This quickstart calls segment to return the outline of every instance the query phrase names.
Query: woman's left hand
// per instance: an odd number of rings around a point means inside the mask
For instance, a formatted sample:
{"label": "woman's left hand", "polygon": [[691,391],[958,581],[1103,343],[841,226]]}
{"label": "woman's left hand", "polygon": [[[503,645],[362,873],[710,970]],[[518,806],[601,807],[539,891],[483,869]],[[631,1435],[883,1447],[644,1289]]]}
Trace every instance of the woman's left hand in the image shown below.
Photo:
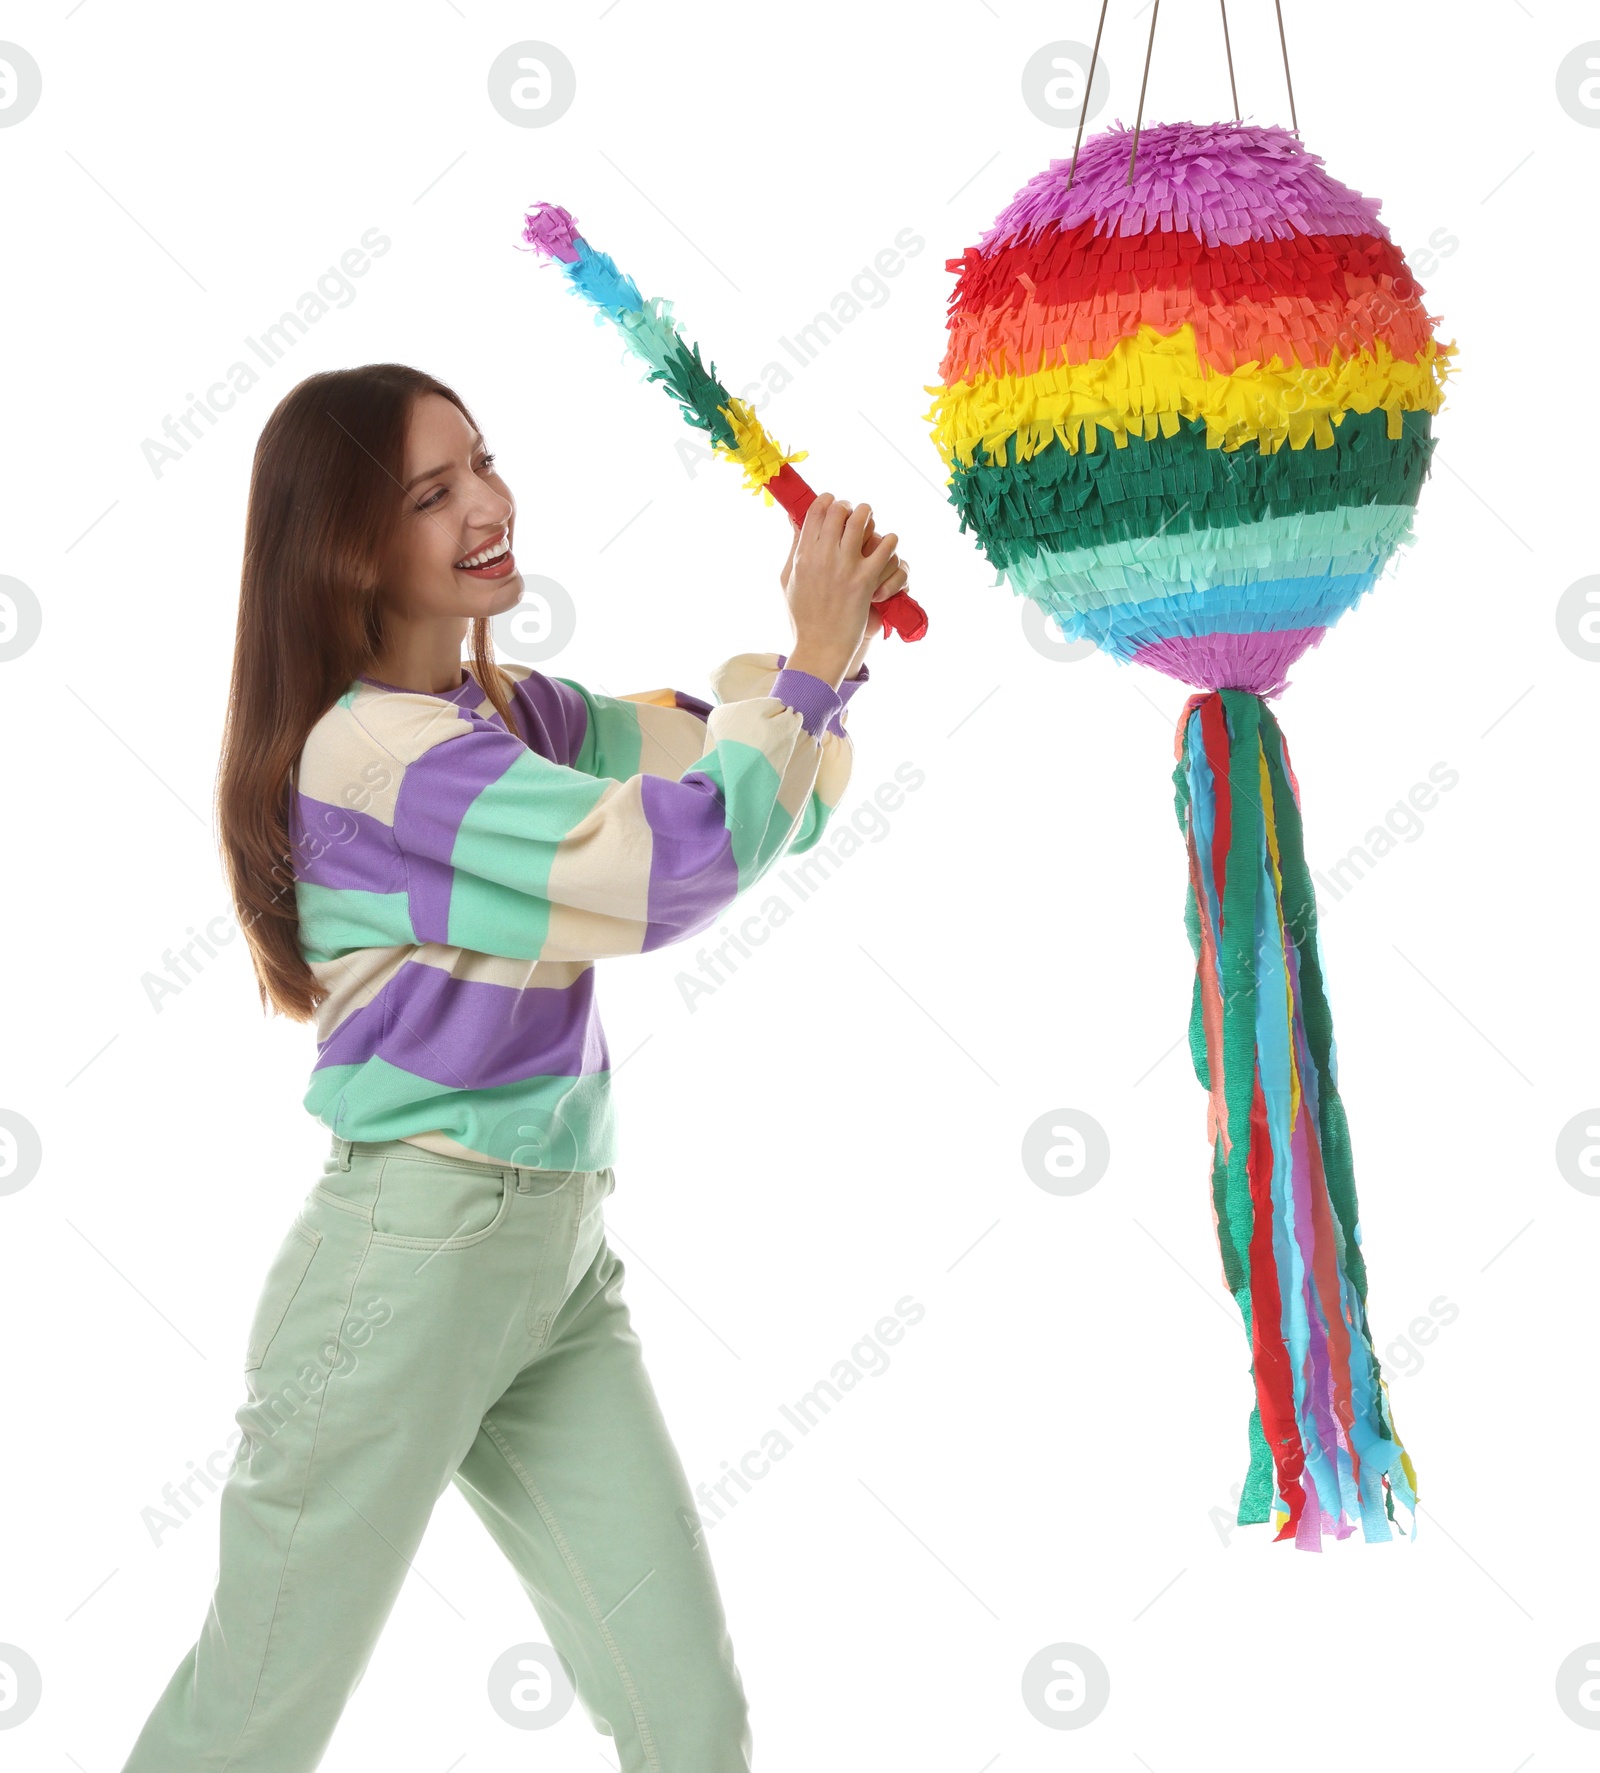
{"label": "woman's left hand", "polygon": [[[881,604],[908,586],[908,562],[897,552],[886,563],[873,597],[874,605]],[[856,677],[865,661],[870,645],[881,629],[881,622],[875,616],[867,624],[861,643],[845,674],[847,678]],[[780,585],[786,590],[793,565],[799,534],[797,525],[791,537],[791,546],[780,575]],[[879,534],[874,521],[869,521],[863,540],[863,553],[875,545]]]}

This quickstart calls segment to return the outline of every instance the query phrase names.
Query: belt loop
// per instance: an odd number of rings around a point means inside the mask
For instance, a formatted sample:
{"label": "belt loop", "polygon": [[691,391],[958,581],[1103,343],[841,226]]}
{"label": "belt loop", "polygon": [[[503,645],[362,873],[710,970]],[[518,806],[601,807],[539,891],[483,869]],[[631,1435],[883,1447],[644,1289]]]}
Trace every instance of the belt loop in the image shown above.
{"label": "belt loop", "polygon": [[350,1172],[352,1161],[353,1143],[349,1139],[338,1137],[336,1143],[340,1170],[344,1172]]}
{"label": "belt loop", "polygon": [[526,1167],[518,1165],[511,1165],[506,1172],[507,1179],[514,1185],[517,1192],[528,1193],[532,1191],[532,1178]]}

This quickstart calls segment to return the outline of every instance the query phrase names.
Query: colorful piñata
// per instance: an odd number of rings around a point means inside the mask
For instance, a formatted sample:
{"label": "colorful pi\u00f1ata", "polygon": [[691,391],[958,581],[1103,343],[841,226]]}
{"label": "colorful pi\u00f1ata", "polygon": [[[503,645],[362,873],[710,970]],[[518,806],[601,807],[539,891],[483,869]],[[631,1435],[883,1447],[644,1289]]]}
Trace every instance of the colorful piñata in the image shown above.
{"label": "colorful pi\u00f1ata", "polygon": [[1197,686],[1179,722],[1174,783],[1190,856],[1189,928],[1197,963],[1189,1045],[1210,1100],[1214,1207],[1224,1275],[1249,1330],[1256,1397],[1239,1522],[1265,1522],[1276,1504],[1280,1537],[1317,1550],[1323,1532],[1389,1540],[1395,1497],[1414,1512],[1416,1475],[1395,1431],[1370,1334],[1354,1182],[1293,769],[1267,698],[1284,689],[1287,671],[1370,587],[1410,530],[1450,356],[1374,203],[1336,182],[1289,131],[1231,123],[1145,127],[1129,181],[1133,132],[1112,128],[1029,182],[954,270],[948,346],[930,420],[950,473],[949,496],[1003,580],[1052,615],[1061,633]]}

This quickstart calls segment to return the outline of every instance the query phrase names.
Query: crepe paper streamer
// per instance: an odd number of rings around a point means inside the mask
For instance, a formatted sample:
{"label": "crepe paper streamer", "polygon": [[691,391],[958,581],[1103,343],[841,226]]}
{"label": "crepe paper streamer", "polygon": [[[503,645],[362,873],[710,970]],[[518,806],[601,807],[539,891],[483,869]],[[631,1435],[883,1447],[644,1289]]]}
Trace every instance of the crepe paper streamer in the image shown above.
{"label": "crepe paper streamer", "polygon": [[[540,202],[526,214],[522,236],[536,251],[562,265],[570,287],[597,310],[596,321],[609,321],[621,333],[630,350],[648,366],[647,380],[659,382],[678,404],[685,420],[709,436],[716,454],[742,469],[746,486],[761,493],[765,503],[779,503],[797,528],[817,495],[791,465],[806,454],[786,452],[769,436],[748,404],[730,394],[695,345],[684,339],[667,300],[642,297],[636,284],[604,253],[592,247],[578,231],[572,214],[558,206]],[[905,590],[872,606],[885,634],[896,632],[907,641],[919,640],[927,630],[927,616]]]}
{"label": "crepe paper streamer", "polygon": [[1348,1129],[1336,1084],[1332,1026],[1318,951],[1314,894],[1303,848],[1297,784],[1277,721],[1262,698],[1226,689],[1190,696],[1178,728],[1177,806],[1190,857],[1189,929],[1198,964],[1189,1039],[1197,1076],[1210,1093],[1214,1206],[1224,1277],[1250,1331],[1257,1400],[1250,1422],[1251,1461],[1238,1512],[1240,1522],[1264,1522],[1274,1491],[1287,1502],[1277,1536],[1317,1550],[1323,1529],[1347,1538],[1358,1521],[1367,1541],[1390,1539],[1395,1495],[1414,1514],[1417,1478],[1395,1430],[1367,1323],[1366,1288]]}
{"label": "crepe paper streamer", "polygon": [[1189,1039],[1196,1073],[1209,1096],[1213,1200],[1224,1277],[1248,1332],[1255,1397],[1239,1523],[1276,1522],[1276,1537],[1319,1550],[1323,1534],[1390,1540],[1400,1502],[1415,1534],[1416,1474],[1396,1432],[1370,1330],[1353,1167],[1302,837],[1299,789],[1272,709],[1294,663],[1367,593],[1410,534],[1452,356],[1374,202],[1336,182],[1289,131],[1234,122],[1144,127],[1130,179],[1130,131],[1116,125],[1028,182],[979,242],[955,260],[946,352],[929,416],[963,530],[975,534],[1002,582],[1046,611],[1067,641],[1089,638],[1118,661],[1145,664],[1194,687],[1177,729],[1176,808],[1189,853],[1188,928],[1197,963]]}

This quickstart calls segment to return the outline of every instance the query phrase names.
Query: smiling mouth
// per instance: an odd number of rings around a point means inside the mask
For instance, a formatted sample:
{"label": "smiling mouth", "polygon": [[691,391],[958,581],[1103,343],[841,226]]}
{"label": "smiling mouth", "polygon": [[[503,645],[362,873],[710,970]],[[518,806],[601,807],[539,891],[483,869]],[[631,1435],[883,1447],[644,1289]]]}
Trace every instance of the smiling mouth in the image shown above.
{"label": "smiling mouth", "polygon": [[488,578],[503,577],[514,569],[514,558],[511,552],[509,533],[453,564],[455,570],[475,577]]}

